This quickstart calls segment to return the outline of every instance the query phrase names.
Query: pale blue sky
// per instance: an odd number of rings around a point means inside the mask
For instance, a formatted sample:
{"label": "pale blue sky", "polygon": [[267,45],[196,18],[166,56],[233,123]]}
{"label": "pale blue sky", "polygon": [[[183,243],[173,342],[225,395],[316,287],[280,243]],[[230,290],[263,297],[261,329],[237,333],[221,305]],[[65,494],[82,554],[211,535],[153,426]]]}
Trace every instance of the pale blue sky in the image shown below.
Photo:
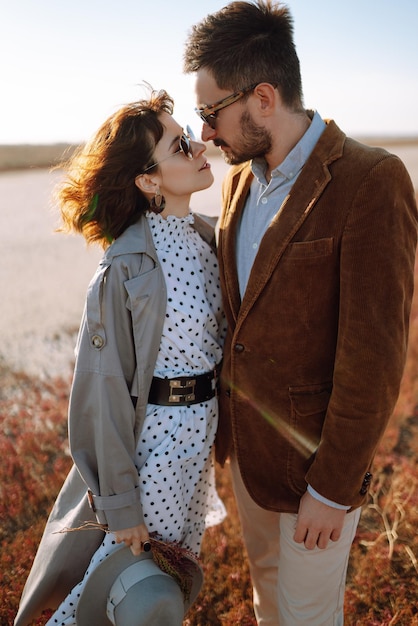
{"label": "pale blue sky", "polygon": [[[226,0],[25,0],[0,0],[0,144],[19,143],[81,142],[88,138],[109,114],[122,104],[140,97],[143,93],[138,86],[144,79],[157,88],[164,88],[175,98],[175,117],[182,124],[190,123],[196,133],[200,131],[200,123],[194,112],[194,80],[182,74],[183,45],[189,28],[207,14],[229,4]],[[332,117],[345,132],[354,136],[375,135],[418,135],[418,3],[414,0],[287,0],[294,19],[295,39],[301,63],[305,105],[318,110],[323,117]]]}

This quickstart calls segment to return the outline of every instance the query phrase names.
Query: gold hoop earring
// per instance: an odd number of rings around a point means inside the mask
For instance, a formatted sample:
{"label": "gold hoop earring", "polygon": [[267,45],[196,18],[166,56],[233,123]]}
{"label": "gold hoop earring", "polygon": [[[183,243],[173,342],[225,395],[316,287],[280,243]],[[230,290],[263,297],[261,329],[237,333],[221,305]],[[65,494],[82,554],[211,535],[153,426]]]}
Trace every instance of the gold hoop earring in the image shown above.
{"label": "gold hoop earring", "polygon": [[151,199],[150,204],[150,210],[155,213],[160,214],[164,209],[166,205],[165,199],[163,195],[161,193],[159,189],[158,188],[153,198]]}

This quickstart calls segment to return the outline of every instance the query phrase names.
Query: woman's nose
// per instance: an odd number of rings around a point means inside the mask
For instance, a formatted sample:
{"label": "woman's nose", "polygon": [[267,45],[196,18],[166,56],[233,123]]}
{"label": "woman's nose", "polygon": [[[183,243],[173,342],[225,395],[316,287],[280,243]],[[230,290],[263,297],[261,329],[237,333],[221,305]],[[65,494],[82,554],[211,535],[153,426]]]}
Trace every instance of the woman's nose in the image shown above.
{"label": "woman's nose", "polygon": [[206,145],[195,139],[192,142],[193,146],[192,147],[193,149],[192,154],[193,152],[193,157],[196,157],[203,153],[207,148]]}

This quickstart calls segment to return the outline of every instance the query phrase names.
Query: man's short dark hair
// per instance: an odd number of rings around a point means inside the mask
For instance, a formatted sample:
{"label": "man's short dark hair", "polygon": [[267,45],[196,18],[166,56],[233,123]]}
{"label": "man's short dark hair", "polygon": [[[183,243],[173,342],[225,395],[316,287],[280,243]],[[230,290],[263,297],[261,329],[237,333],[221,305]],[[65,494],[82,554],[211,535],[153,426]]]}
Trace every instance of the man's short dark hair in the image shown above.
{"label": "man's short dark hair", "polygon": [[210,72],[220,89],[235,91],[256,83],[267,82],[274,84],[278,87],[284,103],[291,108],[300,108],[302,103],[302,91],[299,61],[293,39],[293,21],[287,6],[267,0],[254,2],[236,1],[229,4],[218,12],[209,15],[199,23],[193,26],[187,40],[184,55],[184,72],[193,73],[203,68]]}

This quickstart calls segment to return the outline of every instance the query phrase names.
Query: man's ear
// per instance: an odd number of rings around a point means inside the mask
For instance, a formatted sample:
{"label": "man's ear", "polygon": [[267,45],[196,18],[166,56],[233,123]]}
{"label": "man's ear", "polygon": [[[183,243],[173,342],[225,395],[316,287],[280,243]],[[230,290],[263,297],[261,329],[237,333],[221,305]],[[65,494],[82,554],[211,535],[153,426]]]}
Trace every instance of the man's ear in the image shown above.
{"label": "man's ear", "polygon": [[139,174],[135,179],[135,184],[145,195],[154,194],[157,187],[158,187],[158,183],[154,179],[153,175],[143,174]]}
{"label": "man's ear", "polygon": [[254,93],[257,98],[257,101],[259,108],[264,115],[274,111],[277,97],[277,93],[274,86],[269,83],[259,83],[254,90]]}

